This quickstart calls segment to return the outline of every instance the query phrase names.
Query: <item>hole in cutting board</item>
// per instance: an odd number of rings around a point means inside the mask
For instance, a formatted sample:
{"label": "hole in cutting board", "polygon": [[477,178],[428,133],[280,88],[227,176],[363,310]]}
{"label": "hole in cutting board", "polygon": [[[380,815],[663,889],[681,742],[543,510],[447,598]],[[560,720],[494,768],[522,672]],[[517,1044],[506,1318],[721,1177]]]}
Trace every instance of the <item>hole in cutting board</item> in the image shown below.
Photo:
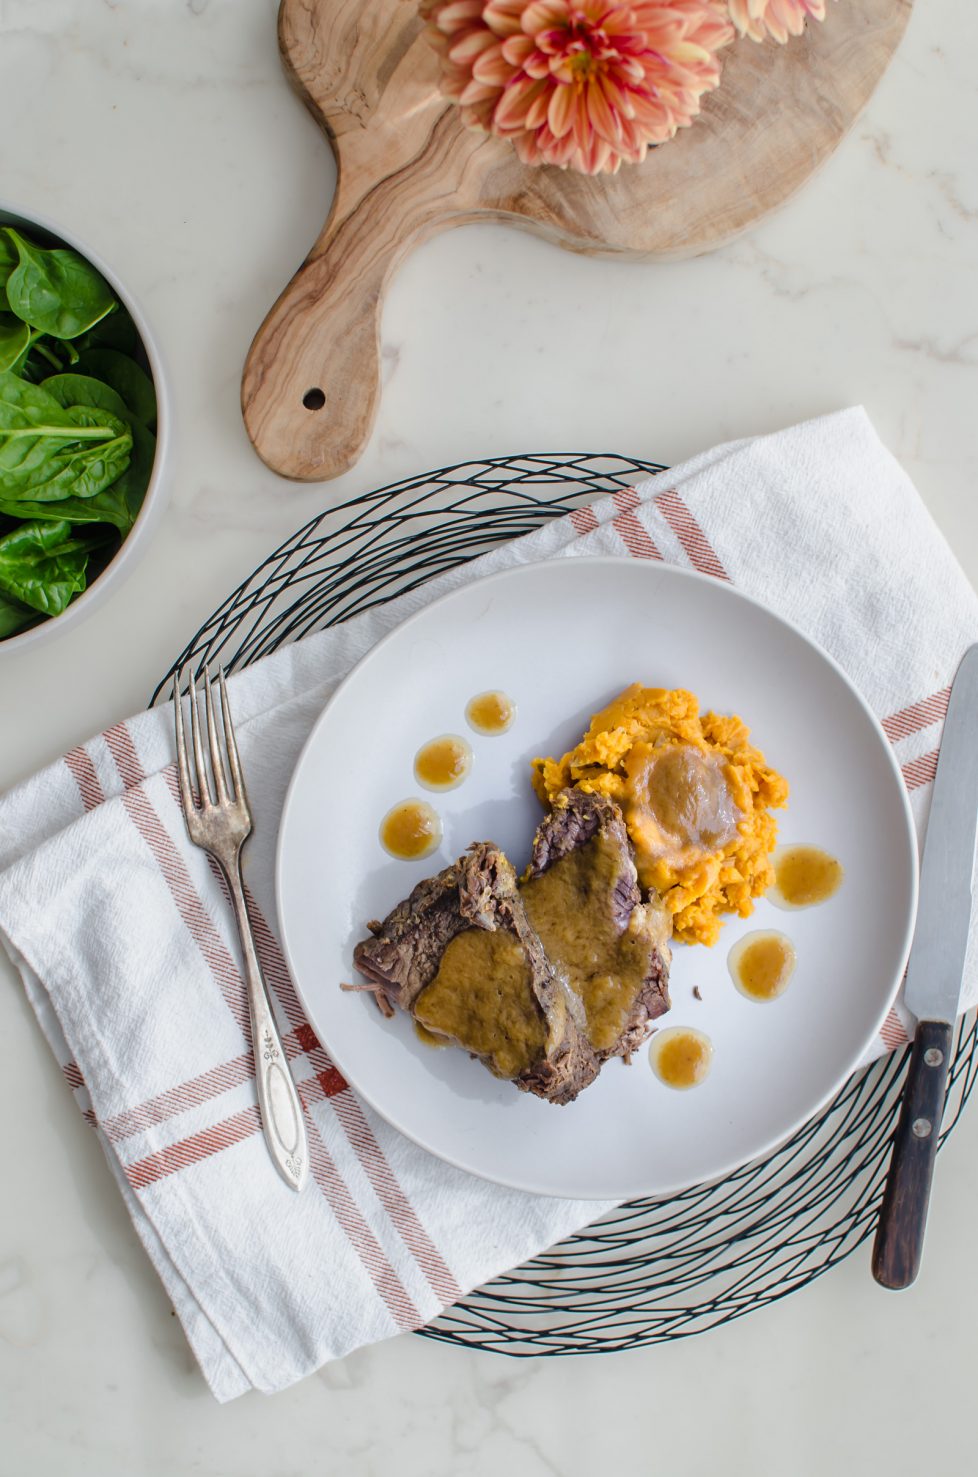
{"label": "hole in cutting board", "polygon": [[302,401],[304,407],[310,410],[318,410],[324,407],[326,397],[322,389],[318,387],[313,387],[304,394]]}

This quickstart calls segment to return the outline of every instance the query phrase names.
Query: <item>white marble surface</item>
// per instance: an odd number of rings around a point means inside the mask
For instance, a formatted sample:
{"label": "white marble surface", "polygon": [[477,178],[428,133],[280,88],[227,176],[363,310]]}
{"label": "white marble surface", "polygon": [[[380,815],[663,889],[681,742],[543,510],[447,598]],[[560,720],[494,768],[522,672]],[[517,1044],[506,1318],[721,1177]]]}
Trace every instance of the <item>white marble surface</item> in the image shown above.
{"label": "white marble surface", "polygon": [[[144,702],[156,677],[222,595],[272,547],[326,502],[456,458],[532,449],[607,448],[673,462],[713,442],[861,401],[910,473],[972,579],[978,581],[978,347],[975,8],[966,0],[920,0],[899,54],[855,132],[799,197],[749,236],[710,257],[669,265],[594,263],[498,227],[467,228],[429,243],[406,264],[391,291],[382,328],[387,384],[376,432],[360,465],[332,486],[294,486],[275,479],[250,452],[237,410],[240,367],[254,328],[321,225],[335,177],[327,148],[281,76],[270,0],[0,0],[0,194],[62,220],[104,255],[145,303],[170,366],[176,428],[169,509],[144,563],[109,603],[59,643],[0,664],[0,789]],[[923,1272],[913,1292],[886,1296],[871,1282],[865,1252],[786,1303],[700,1340],[613,1358],[511,1362],[406,1338],[355,1355],[279,1397],[214,1405],[124,1214],[96,1143],[79,1118],[9,969],[0,969],[2,1216],[0,1220],[0,1475],[123,1477],[192,1472],[208,1477],[288,1477],[313,1470],[346,1477],[588,1474],[596,1470],[808,1474],[973,1470],[973,1374],[978,1346],[978,1113],[968,1115],[941,1158]]]}

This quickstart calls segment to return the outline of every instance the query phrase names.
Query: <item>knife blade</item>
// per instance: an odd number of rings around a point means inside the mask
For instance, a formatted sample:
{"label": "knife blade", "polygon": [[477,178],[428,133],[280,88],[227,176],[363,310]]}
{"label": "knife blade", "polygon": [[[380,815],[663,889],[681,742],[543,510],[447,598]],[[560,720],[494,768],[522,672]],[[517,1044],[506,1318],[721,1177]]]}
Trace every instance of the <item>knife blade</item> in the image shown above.
{"label": "knife blade", "polygon": [[971,919],[978,810],[978,643],[969,648],[955,673],[941,742],[923,855],[916,929],[907,970],[904,998],[917,1023],[873,1250],[872,1273],[881,1286],[896,1289],[911,1285],[919,1269],[935,1158],[945,1099],[952,1031],[960,997]]}

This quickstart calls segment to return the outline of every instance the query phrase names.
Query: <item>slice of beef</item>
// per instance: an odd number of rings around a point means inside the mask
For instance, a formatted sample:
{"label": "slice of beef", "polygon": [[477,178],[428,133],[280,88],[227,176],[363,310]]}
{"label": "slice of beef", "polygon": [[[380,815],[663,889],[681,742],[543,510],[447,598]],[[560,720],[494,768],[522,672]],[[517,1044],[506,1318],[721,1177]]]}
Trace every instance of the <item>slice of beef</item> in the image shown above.
{"label": "slice of beef", "polygon": [[555,972],[525,914],[513,868],[500,850],[490,843],[476,843],[451,867],[420,883],[383,921],[369,924],[373,937],[356,945],[353,959],[386,1016],[399,1006],[430,1032],[467,1049],[498,1075],[509,1077],[522,1089],[559,1104],[568,1103],[596,1077],[599,1061],[583,1028],[583,1012],[578,999]]}
{"label": "slice of beef", "polygon": [[668,980],[671,959],[669,918],[657,896],[643,903],[625,822],[618,806],[606,797],[572,788],[561,793],[536,832],[530,864],[521,883],[521,895],[528,915],[552,961],[584,1003],[588,1034],[600,1061],[616,1055],[627,1059],[649,1034],[652,1021],[669,1009]]}

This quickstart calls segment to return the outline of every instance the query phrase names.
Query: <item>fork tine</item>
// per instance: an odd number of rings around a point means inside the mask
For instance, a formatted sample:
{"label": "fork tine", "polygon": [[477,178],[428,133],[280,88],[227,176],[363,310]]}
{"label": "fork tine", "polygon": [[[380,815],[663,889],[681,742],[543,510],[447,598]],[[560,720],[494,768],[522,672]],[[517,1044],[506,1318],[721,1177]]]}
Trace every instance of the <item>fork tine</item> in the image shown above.
{"label": "fork tine", "polygon": [[229,798],[223,757],[221,752],[211,682],[208,666],[205,662],[204,671],[204,685],[208,740],[218,805],[227,805]]}
{"label": "fork tine", "polygon": [[197,782],[201,805],[204,810],[211,808],[213,804],[204,756],[201,738],[196,687],[193,670],[191,669],[189,679],[189,688],[192,742],[197,772]]}
{"label": "fork tine", "polygon": [[173,699],[179,784],[184,813],[189,817],[195,810],[195,806],[189,772],[184,722],[182,708],[182,698],[180,682],[181,674],[178,670],[173,679]]}
{"label": "fork tine", "polygon": [[224,730],[235,800],[247,806],[247,801],[233,726],[230,711],[223,668],[219,668],[218,673]]}

